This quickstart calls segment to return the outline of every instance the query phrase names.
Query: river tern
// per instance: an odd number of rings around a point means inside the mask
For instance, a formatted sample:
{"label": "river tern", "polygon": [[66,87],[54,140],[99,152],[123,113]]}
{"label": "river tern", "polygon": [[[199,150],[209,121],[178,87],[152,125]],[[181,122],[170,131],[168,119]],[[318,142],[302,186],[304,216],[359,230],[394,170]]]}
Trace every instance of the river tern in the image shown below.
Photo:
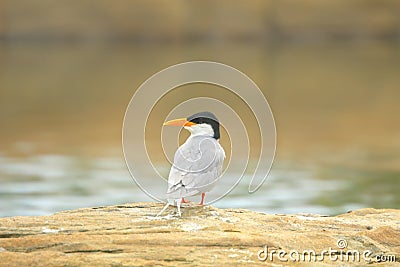
{"label": "river tern", "polygon": [[204,205],[205,194],[211,190],[215,185],[222,172],[225,155],[224,148],[219,144],[220,134],[220,125],[218,120],[214,114],[210,112],[200,112],[186,118],[171,120],[164,123],[164,126],[178,126],[183,127],[190,132],[190,136],[177,150],[174,157],[174,161],[171,167],[168,179],[168,187],[166,195],[167,203],[157,216],[161,215],[170,205],[177,205],[178,216],[181,216],[180,208],[182,203],[186,203],[184,198],[199,195],[201,195],[201,201],[198,205]]}

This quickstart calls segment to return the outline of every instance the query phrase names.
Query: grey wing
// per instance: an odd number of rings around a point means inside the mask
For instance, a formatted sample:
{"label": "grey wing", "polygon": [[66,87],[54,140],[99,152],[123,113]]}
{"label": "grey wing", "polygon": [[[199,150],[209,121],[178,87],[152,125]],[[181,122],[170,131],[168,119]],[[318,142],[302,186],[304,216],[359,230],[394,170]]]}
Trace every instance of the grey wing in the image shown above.
{"label": "grey wing", "polygon": [[178,198],[192,195],[196,195],[200,193],[209,191],[214,186],[216,181],[220,176],[222,172],[223,161],[225,157],[225,153],[219,143],[214,138],[206,137],[193,137],[178,149],[175,155],[174,163],[171,169],[168,181],[169,185],[167,195],[173,198]]}

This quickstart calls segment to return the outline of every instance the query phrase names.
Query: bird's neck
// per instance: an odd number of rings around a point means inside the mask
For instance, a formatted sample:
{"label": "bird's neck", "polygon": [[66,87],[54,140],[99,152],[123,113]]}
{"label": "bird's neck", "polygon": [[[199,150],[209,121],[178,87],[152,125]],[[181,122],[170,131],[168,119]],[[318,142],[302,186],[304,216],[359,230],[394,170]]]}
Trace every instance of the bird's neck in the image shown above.
{"label": "bird's neck", "polygon": [[207,124],[202,124],[204,125],[197,125],[188,127],[184,127],[191,133],[191,136],[189,137],[200,136],[214,137],[214,132],[211,126]]}

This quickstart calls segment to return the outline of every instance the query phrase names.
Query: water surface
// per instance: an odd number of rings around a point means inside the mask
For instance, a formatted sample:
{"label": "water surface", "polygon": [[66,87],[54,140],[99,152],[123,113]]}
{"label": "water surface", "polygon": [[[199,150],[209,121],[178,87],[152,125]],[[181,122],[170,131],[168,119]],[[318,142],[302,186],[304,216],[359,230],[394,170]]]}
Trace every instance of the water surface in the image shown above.
{"label": "water surface", "polygon": [[[335,214],[362,207],[389,208],[400,208],[400,126],[398,122],[400,91],[400,49],[398,45],[378,43],[283,45],[245,43],[232,45],[221,44],[201,45],[170,44],[156,45],[111,44],[105,45],[83,44],[70,45],[52,44],[17,44],[0,45],[0,122],[2,126],[0,144],[0,216],[29,215],[41,215],[73,208],[152,200],[133,183],[125,166],[121,145],[121,128],[125,109],[136,88],[151,75],[163,68],[180,62],[199,59],[219,61],[233,66],[249,75],[262,89],[270,104],[276,120],[278,139],[276,159],[267,182],[256,194],[248,195],[246,183],[241,184],[229,195],[213,205],[220,207],[239,207],[271,213],[312,213]],[[150,146],[157,143],[157,134],[148,136],[150,153],[158,155],[158,148]],[[154,123],[151,129],[158,132],[160,124]]]}

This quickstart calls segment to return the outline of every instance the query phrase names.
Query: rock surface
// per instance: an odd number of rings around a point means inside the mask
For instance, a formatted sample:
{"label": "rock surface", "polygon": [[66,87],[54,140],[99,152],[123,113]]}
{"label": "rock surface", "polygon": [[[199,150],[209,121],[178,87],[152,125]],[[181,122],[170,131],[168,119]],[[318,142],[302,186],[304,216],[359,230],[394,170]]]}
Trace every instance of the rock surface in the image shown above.
{"label": "rock surface", "polygon": [[[60,212],[50,216],[0,218],[0,266],[203,266],[215,265],[252,266],[309,265],[307,253],[304,260],[301,254],[305,251],[315,250],[316,258],[310,255],[312,263],[324,266],[348,265],[361,266],[370,263],[381,266],[400,266],[400,210],[388,209],[363,209],[332,217],[305,214],[289,215],[275,215],[259,213],[240,209],[219,209],[209,206],[202,207],[193,205],[183,208],[182,218],[175,217],[176,209],[171,207],[160,217],[154,217],[164,205],[160,203],[135,203],[115,206],[90,208]],[[280,254],[287,262],[279,261],[278,254],[279,250],[288,254]],[[382,254],[387,262],[378,262]],[[327,255],[329,248],[338,251]],[[369,253],[364,260],[363,251]],[[265,262],[258,259],[267,256]],[[357,250],[361,254],[358,261]],[[272,249],[278,253],[271,254]],[[321,253],[325,253],[323,261]]]}

